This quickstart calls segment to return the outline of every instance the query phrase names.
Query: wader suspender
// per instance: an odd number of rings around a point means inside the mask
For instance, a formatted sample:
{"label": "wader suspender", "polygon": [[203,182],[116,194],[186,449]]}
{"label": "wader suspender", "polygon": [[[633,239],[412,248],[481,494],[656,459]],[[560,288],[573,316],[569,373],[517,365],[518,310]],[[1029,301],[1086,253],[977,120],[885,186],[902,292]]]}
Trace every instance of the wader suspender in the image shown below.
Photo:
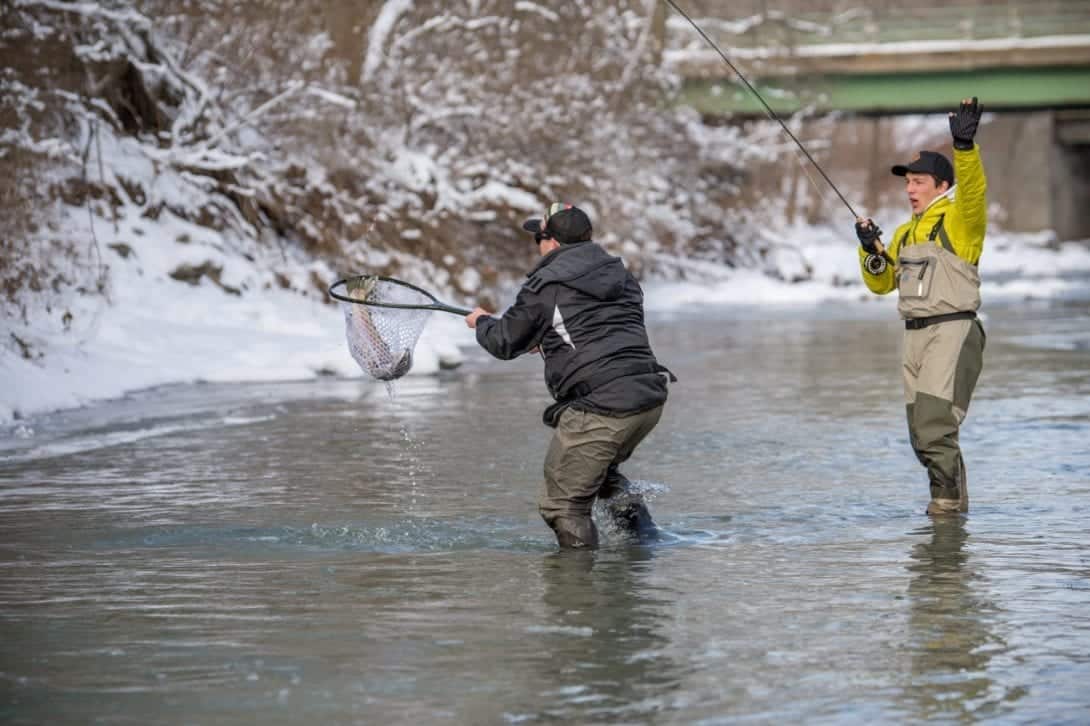
{"label": "wader suspender", "polygon": [[938,237],[943,247],[950,253],[957,255],[944,228],[944,220],[945,214],[942,214],[928,236],[929,241],[934,241]]}
{"label": "wader suspender", "polygon": [[[945,214],[939,216],[937,223],[933,227],[928,236],[928,241],[934,241],[937,237],[945,250],[953,254],[957,255],[947,234],[944,227],[944,220]],[[911,232],[911,228],[905,232],[899,243],[899,248],[903,248]]]}

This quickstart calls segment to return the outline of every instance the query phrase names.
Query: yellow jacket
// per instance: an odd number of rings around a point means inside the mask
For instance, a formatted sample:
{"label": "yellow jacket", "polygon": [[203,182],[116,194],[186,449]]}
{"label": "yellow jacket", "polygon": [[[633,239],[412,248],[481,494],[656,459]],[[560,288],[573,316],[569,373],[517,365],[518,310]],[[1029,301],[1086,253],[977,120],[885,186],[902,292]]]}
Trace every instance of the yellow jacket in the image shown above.
{"label": "yellow jacket", "polygon": [[[970,264],[978,264],[982,251],[986,231],[987,203],[986,196],[987,184],[978,145],[969,150],[952,150],[956,184],[944,194],[936,198],[920,215],[915,215],[907,222],[899,226],[887,243],[887,253],[892,260],[898,261],[901,244],[927,243],[932,230],[942,216],[944,228],[957,255]],[[860,246],[859,255],[863,280],[872,293],[885,294],[897,289],[897,279],[893,267],[889,266],[879,275],[870,274],[863,265],[867,254]],[[942,245],[937,238],[932,244]]]}

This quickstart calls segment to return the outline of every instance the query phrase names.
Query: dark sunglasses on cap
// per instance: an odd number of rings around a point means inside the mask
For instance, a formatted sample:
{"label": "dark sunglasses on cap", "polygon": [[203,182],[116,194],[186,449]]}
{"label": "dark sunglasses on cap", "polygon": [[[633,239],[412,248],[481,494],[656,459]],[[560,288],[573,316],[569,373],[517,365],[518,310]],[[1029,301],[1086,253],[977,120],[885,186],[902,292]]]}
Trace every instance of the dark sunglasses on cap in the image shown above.
{"label": "dark sunglasses on cap", "polygon": [[534,233],[534,237],[535,243],[539,243],[546,239],[550,239],[552,236],[545,231],[550,217],[558,212],[572,208],[572,205],[560,202],[553,202],[547,209],[540,223],[540,230]]}

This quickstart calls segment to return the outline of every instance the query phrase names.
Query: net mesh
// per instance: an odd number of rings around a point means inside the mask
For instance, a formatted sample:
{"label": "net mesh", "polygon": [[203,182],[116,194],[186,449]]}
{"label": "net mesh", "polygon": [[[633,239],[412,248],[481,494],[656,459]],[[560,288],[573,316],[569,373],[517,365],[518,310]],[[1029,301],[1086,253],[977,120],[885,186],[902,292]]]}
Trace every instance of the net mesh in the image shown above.
{"label": "net mesh", "polygon": [[[364,372],[377,380],[390,381],[404,376],[412,367],[412,352],[427,321],[430,311],[376,307],[369,305],[341,302],[345,317],[347,341],[351,354]],[[346,281],[346,297],[369,302],[424,305],[432,302],[426,295],[407,287],[363,275]]]}

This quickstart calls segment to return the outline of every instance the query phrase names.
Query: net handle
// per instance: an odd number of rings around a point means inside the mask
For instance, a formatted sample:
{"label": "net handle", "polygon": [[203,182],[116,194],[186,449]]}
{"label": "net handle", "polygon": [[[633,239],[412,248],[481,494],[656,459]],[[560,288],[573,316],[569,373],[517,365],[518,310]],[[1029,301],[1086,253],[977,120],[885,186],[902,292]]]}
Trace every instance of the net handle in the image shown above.
{"label": "net handle", "polygon": [[[454,314],[464,317],[471,314],[471,310],[448,305],[439,301],[433,294],[413,284],[393,278],[374,275],[360,275],[338,280],[329,287],[328,292],[331,297],[339,301],[354,304],[385,308],[419,310],[429,310]],[[335,290],[338,286],[346,286],[349,280],[359,279],[361,277],[366,277],[408,288],[425,296],[433,302],[428,304],[388,303],[364,301],[338,294]]]}

